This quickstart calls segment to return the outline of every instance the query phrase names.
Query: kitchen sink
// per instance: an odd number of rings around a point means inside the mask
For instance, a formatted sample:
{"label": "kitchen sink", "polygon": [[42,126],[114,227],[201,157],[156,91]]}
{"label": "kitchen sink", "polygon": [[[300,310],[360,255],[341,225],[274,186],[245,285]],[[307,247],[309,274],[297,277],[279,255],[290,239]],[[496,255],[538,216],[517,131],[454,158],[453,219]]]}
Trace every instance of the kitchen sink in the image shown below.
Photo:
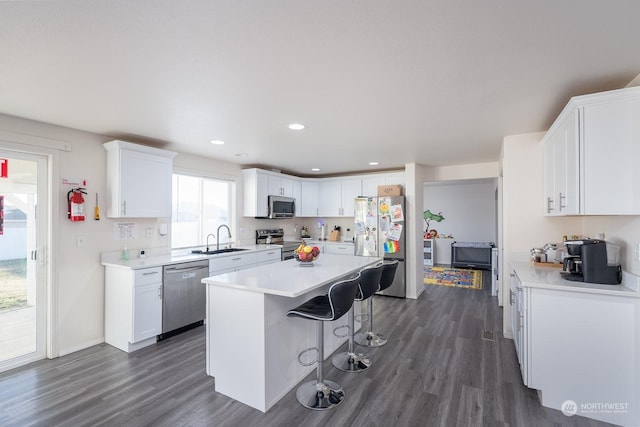
{"label": "kitchen sink", "polygon": [[194,254],[203,254],[210,255],[223,253],[236,252],[248,250],[249,249],[237,248],[224,248],[226,249],[210,250],[192,250],[193,255]]}

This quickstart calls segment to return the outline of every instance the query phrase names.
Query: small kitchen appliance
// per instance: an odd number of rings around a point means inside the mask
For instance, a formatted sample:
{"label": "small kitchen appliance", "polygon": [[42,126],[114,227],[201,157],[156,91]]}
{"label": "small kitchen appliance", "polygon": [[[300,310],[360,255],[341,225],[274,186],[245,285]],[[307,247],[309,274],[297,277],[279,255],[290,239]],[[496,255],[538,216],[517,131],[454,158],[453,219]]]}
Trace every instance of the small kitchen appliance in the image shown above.
{"label": "small kitchen appliance", "polygon": [[565,242],[569,256],[564,258],[563,265],[563,271],[560,273],[564,279],[574,281],[581,281],[587,283],[610,284],[620,284],[622,280],[622,273],[621,266],[618,262],[618,249],[615,245],[607,244],[605,241],[597,239],[582,239],[578,240],[570,240]]}

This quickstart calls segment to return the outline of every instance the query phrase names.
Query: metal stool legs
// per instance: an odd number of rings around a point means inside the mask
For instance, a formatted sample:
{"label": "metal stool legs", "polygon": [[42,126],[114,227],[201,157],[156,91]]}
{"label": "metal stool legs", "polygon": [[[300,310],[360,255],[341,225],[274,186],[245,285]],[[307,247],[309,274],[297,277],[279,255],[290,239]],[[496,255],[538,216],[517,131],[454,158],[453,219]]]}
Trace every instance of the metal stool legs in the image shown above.
{"label": "metal stool legs", "polygon": [[324,355],[324,321],[316,321],[317,347],[318,351],[317,368],[317,379],[303,384],[297,389],[296,394],[297,399],[300,404],[307,408],[315,410],[323,410],[332,408],[342,403],[344,397],[344,393],[341,386],[334,382],[324,379],[323,369]]}
{"label": "metal stool legs", "polygon": [[387,338],[382,335],[373,333],[373,295],[368,300],[368,307],[367,311],[368,323],[367,329],[365,332],[361,332],[357,333],[354,337],[354,341],[359,345],[366,347],[379,347],[385,345],[387,342]]}
{"label": "metal stool legs", "polygon": [[348,315],[348,328],[349,332],[348,351],[336,354],[332,359],[332,364],[338,369],[347,372],[360,372],[369,368],[371,361],[365,354],[359,354],[354,352],[354,308],[352,306]]}

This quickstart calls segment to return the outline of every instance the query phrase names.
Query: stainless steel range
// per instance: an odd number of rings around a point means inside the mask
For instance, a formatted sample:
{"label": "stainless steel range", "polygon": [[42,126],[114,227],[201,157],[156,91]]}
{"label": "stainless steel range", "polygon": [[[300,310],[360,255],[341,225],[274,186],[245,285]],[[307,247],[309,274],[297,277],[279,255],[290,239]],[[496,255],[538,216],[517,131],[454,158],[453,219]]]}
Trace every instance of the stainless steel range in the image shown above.
{"label": "stainless steel range", "polygon": [[301,241],[284,241],[284,229],[258,229],[256,232],[256,244],[273,244],[282,245],[282,254],[281,259],[286,260],[294,258],[294,250],[300,245]]}

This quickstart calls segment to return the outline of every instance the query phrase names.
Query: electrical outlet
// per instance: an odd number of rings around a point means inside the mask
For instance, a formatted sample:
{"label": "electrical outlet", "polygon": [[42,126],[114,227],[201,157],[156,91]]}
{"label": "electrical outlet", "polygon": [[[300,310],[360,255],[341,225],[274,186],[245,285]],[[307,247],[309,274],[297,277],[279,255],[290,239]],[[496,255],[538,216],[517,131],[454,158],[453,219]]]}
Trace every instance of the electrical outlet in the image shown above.
{"label": "electrical outlet", "polygon": [[146,239],[151,239],[152,237],[153,229],[151,228],[146,228],[145,233],[146,231]]}
{"label": "electrical outlet", "polygon": [[76,238],[76,246],[80,248],[81,247],[85,247],[86,242],[85,240],[85,236],[81,235],[78,235]]}

